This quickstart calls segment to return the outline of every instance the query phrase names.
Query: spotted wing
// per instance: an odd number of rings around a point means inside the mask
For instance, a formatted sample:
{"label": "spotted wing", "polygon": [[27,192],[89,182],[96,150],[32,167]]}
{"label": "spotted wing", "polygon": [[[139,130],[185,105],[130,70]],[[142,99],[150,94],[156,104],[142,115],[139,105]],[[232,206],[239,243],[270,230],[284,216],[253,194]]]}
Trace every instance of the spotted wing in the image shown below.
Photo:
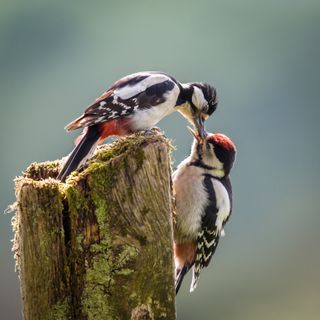
{"label": "spotted wing", "polygon": [[220,235],[219,231],[216,226],[216,221],[219,209],[217,208],[215,191],[213,186],[212,179],[212,175],[204,175],[204,184],[206,191],[208,195],[208,203],[205,209],[205,213],[202,219],[202,226],[200,232],[198,232],[196,241],[197,243],[195,259],[193,271],[193,275],[190,292],[196,288],[198,280],[201,270],[209,265],[211,259],[214,254],[217,247],[219,241]]}
{"label": "spotted wing", "polygon": [[145,72],[141,72],[122,78],[113,85],[105,92],[90,106],[86,109],[83,115],[66,126],[68,131],[83,127],[89,126],[131,115],[135,113],[136,111],[153,107],[164,102],[166,98],[165,94],[171,91],[177,85],[174,79],[167,75],[162,73]]}

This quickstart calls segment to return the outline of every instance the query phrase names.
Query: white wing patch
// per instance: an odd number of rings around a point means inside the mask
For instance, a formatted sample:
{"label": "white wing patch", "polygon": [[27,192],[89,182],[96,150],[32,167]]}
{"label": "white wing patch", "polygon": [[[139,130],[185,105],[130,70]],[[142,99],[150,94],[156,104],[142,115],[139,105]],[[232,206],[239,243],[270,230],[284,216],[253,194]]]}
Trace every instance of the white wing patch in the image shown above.
{"label": "white wing patch", "polygon": [[215,224],[220,234],[223,230],[223,223],[228,217],[229,216],[231,207],[228,193],[225,187],[224,186],[219,180],[214,179],[212,180],[214,191],[215,189],[216,201],[216,205],[218,209],[216,222]]}
{"label": "white wing patch", "polygon": [[169,79],[167,76],[160,74],[151,74],[151,75],[138,83],[132,86],[128,86],[128,85],[115,90],[114,94],[124,100],[129,99],[134,96],[135,96],[140,93],[145,91],[146,89],[147,88],[158,83],[160,83],[168,80]]}

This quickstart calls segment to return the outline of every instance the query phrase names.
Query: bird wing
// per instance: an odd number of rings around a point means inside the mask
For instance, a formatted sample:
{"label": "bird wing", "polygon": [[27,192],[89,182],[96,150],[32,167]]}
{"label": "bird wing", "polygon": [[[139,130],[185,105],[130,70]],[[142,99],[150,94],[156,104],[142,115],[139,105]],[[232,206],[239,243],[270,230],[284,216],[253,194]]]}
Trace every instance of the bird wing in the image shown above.
{"label": "bird wing", "polygon": [[207,205],[205,209],[205,213],[202,218],[202,224],[201,229],[198,233],[196,242],[197,244],[194,264],[192,281],[190,291],[192,291],[196,288],[198,280],[201,270],[209,265],[211,259],[214,254],[218,244],[220,237],[220,231],[217,226],[217,221],[219,214],[219,209],[217,205],[217,201],[213,181],[214,178],[208,174],[204,174],[204,185],[208,195],[208,201]]}
{"label": "bird wing", "polygon": [[150,72],[141,72],[122,78],[115,83],[105,92],[91,105],[85,110],[84,114],[66,126],[66,130],[71,131],[81,127],[85,127],[104,122],[131,115],[137,110],[147,109],[162,103],[167,99],[165,94],[172,90],[177,84],[174,79],[167,75],[162,73]]}

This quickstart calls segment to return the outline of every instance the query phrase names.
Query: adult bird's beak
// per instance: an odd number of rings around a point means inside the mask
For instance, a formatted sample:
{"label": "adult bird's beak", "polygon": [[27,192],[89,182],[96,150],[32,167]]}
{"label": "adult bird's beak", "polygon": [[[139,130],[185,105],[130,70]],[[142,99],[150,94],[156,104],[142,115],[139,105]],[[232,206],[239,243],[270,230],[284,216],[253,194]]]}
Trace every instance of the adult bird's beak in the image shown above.
{"label": "adult bird's beak", "polygon": [[[204,141],[207,135],[207,134],[204,127],[204,122],[205,120],[203,116],[199,110],[192,104],[191,105],[191,109],[193,118],[193,122],[195,127],[197,130],[197,136],[200,136],[202,143]],[[194,135],[193,132],[192,134]],[[195,137],[197,138],[196,135]]]}
{"label": "adult bird's beak", "polygon": [[198,118],[196,122],[197,124],[197,129],[200,136],[202,140],[205,140],[206,136],[207,136],[207,132],[205,130],[204,123],[205,121],[201,113],[199,113],[198,116]]}

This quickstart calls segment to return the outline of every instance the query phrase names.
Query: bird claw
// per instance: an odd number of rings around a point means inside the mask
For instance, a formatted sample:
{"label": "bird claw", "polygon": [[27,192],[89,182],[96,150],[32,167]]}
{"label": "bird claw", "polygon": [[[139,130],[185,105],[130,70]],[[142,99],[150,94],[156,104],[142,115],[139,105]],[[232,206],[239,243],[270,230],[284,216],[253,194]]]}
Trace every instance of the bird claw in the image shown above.
{"label": "bird claw", "polygon": [[161,132],[160,128],[156,127],[152,127],[142,131],[145,136],[152,136],[156,133],[160,133]]}

